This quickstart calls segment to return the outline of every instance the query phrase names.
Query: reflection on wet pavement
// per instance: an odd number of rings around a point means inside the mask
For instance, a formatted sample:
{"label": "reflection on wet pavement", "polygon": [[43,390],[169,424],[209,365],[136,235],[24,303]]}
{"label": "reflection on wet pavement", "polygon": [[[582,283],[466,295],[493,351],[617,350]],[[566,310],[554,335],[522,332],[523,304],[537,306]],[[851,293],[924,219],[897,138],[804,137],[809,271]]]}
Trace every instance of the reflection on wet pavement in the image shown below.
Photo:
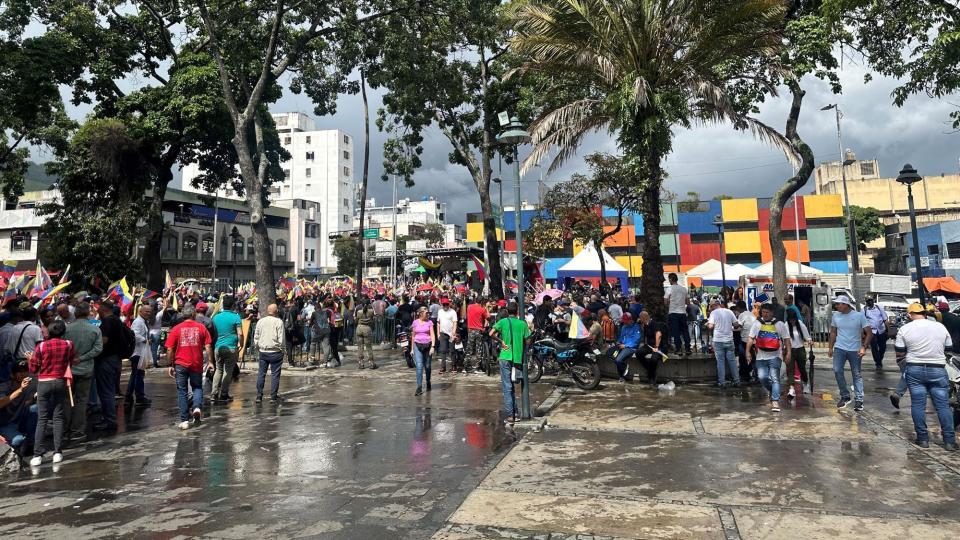
{"label": "reflection on wet pavement", "polygon": [[[361,372],[347,368],[302,376],[283,376],[281,389],[287,400],[280,405],[253,405],[254,375],[247,375],[231,389],[236,401],[218,408],[198,427],[182,433],[173,428],[176,416],[174,383],[161,370],[148,373],[147,392],[154,401],[153,408],[126,410],[119,435],[98,439],[65,453],[66,460],[56,468],[46,463],[33,475],[29,470],[9,479],[0,496],[0,533],[17,536],[88,538],[116,537],[305,538],[430,538],[516,438],[499,421],[500,389],[495,377],[435,377],[434,391],[421,398],[413,398],[412,372],[394,362],[375,372]],[[535,393],[540,399],[550,388],[543,384]]]}

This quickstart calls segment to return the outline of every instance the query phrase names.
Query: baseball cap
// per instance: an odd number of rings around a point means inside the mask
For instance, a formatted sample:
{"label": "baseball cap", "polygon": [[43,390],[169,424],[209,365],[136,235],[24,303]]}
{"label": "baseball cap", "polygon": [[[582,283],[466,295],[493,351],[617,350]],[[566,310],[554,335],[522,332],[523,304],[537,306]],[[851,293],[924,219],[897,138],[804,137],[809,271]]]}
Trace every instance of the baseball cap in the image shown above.
{"label": "baseball cap", "polygon": [[501,300],[498,300],[497,305],[499,307],[506,307],[507,305],[507,301],[503,299],[499,299]]}
{"label": "baseball cap", "polygon": [[208,309],[208,305],[204,302],[199,302],[196,306],[197,311],[205,311]]}
{"label": "baseball cap", "polygon": [[450,303],[450,299],[446,297],[442,297],[440,301],[442,305],[443,304],[448,304]]}
{"label": "baseball cap", "polygon": [[593,315],[592,314],[589,310],[587,310],[585,309],[580,312],[580,316],[583,318],[587,318]]}
{"label": "baseball cap", "polygon": [[941,311],[949,311],[949,304],[945,302],[939,302],[937,308]]}
{"label": "baseball cap", "polygon": [[916,302],[909,305],[907,309],[907,313],[916,314],[921,314],[925,313],[925,308],[919,303]]}
{"label": "baseball cap", "polygon": [[621,318],[621,321],[628,321],[626,322],[632,321],[633,317],[631,313],[627,312],[624,312]]}

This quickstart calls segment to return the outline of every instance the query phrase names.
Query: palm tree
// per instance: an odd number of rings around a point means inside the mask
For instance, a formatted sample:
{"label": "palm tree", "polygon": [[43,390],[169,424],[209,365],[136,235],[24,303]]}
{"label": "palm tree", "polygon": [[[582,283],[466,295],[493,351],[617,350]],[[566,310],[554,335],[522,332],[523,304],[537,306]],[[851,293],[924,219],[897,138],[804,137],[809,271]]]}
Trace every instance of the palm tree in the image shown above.
{"label": "palm tree", "polygon": [[514,5],[512,51],[524,60],[519,70],[541,83],[539,118],[530,127],[534,148],[524,164],[527,169],[545,157],[555,147],[558,151],[550,166],[553,170],[574,154],[587,134],[604,129],[613,134],[641,192],[641,211],[644,217],[644,247],[641,286],[641,299],[654,316],[663,316],[663,268],[660,250],[660,193],[664,175],[660,163],[671,152],[673,126],[689,127],[693,123],[733,120],[738,128],[751,129],[755,135],[783,149],[788,146],[783,136],[745,116],[745,104],[731,101],[723,89],[739,80],[750,80],[755,58],[773,58],[781,46],[785,9],[782,0],[520,0]]}

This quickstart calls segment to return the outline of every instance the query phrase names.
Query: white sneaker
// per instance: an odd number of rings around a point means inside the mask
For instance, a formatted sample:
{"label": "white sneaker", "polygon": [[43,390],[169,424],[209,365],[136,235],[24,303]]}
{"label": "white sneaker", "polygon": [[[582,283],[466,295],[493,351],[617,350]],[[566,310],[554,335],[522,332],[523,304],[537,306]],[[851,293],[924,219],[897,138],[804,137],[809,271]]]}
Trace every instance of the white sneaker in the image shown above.
{"label": "white sneaker", "polygon": [[200,423],[201,419],[202,413],[200,408],[194,408],[193,412],[192,413],[194,423]]}
{"label": "white sneaker", "polygon": [[190,425],[191,424],[187,421],[183,421],[183,422],[178,423],[178,428],[181,430],[185,430],[189,429]]}
{"label": "white sneaker", "polygon": [[803,393],[808,395],[812,393],[811,392],[809,384],[805,384],[804,386],[803,384]]}
{"label": "white sneaker", "polygon": [[793,385],[792,385],[789,387],[788,394],[791,398],[795,397],[796,394],[795,389]]}
{"label": "white sneaker", "polygon": [[34,456],[30,461],[30,466],[33,467],[37,467],[41,465],[42,461],[42,457],[40,456]]}
{"label": "white sneaker", "polygon": [[63,457],[62,453],[58,452],[53,454],[52,460],[54,464],[60,463],[63,461]]}

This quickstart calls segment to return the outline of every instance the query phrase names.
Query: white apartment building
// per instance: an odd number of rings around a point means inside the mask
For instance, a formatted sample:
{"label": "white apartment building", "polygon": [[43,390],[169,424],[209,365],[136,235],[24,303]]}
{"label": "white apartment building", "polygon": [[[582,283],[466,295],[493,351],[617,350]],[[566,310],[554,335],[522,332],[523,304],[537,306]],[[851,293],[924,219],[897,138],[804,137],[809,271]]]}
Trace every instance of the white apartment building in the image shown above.
{"label": "white apartment building", "polygon": [[[301,205],[300,201],[315,203],[320,227],[318,235],[321,245],[312,266],[322,272],[333,272],[337,268],[329,235],[352,230],[353,224],[355,186],[353,182],[354,168],[353,137],[341,130],[317,130],[314,120],[305,114],[297,112],[272,113],[282,145],[292,157],[281,165],[285,177],[284,181],[271,187],[271,203],[281,207],[291,208]],[[192,186],[192,180],[200,173],[195,163],[183,167],[183,190],[201,192]],[[302,251],[296,251],[294,260],[298,267],[307,268],[306,261],[299,261]]]}
{"label": "white apartment building", "polygon": [[[433,197],[425,197],[420,200],[413,200],[406,198],[398,200],[395,208],[397,231],[398,236],[414,236],[420,233],[423,227],[428,224],[445,224],[445,218],[446,204],[438,201]],[[366,200],[365,221],[364,228],[379,228],[381,239],[392,239],[392,232],[394,209],[391,205],[377,206],[375,198],[370,198]],[[353,218],[353,228],[360,228],[359,212]]]}

